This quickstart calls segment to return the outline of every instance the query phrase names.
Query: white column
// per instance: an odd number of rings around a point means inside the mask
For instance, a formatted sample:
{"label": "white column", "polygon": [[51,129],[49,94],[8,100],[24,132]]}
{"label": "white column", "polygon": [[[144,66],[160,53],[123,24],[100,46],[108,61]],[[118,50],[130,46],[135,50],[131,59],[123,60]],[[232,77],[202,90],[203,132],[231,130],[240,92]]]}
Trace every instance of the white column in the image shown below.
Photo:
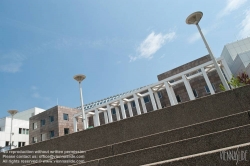
{"label": "white column", "polygon": [[78,117],[73,117],[73,122],[74,128],[74,132],[77,132],[77,119],[76,118]]}
{"label": "white column", "polygon": [[116,114],[117,120],[118,122],[120,119],[120,115],[119,108],[117,107],[115,107]]}
{"label": "white column", "polygon": [[227,64],[225,60],[226,59],[222,59],[221,61],[222,65],[222,69],[225,74],[227,78],[227,81],[230,81],[232,77],[232,73]]}
{"label": "white column", "polygon": [[201,70],[204,78],[209,89],[211,94],[215,94],[214,90],[210,81],[204,68],[202,66]]}
{"label": "white column", "polygon": [[182,79],[186,88],[188,95],[190,99],[191,100],[195,100],[195,96],[194,95],[190,84],[185,75],[182,75]]}
{"label": "white column", "polygon": [[171,106],[174,105],[178,104],[174,91],[172,87],[171,88],[167,82],[164,82],[167,93],[170,101]]}
{"label": "white column", "polygon": [[86,128],[90,127],[89,126],[89,118],[90,117],[86,116]]}
{"label": "white column", "polygon": [[107,111],[102,112],[104,113],[104,116],[105,124],[109,123],[108,122],[108,118]]}
{"label": "white column", "polygon": [[138,116],[139,115],[141,115],[141,112],[138,100],[138,96],[135,94],[133,94],[133,96],[135,103]]}
{"label": "white column", "polygon": [[107,110],[109,121],[109,122],[113,122],[113,120],[111,110],[109,103],[107,106]]}
{"label": "white column", "polygon": [[125,108],[124,109],[124,104],[123,100],[120,99],[120,105],[123,119],[127,118],[126,117]]}
{"label": "white column", "polygon": [[158,109],[162,109],[162,107],[159,96],[158,97],[158,92],[154,92],[154,94],[158,108]]}
{"label": "white column", "polygon": [[150,88],[148,89],[151,101],[153,108],[153,110],[157,110],[157,108],[155,100],[152,89]]}
{"label": "white column", "polygon": [[144,99],[143,97],[140,97],[141,103],[143,110],[144,113],[147,113],[147,111]]}
{"label": "white column", "polygon": [[94,126],[97,127],[95,126],[100,126],[99,112],[98,109],[95,109],[94,122]]}
{"label": "white column", "polygon": [[133,113],[132,109],[131,102],[128,102],[127,104],[129,112],[130,117],[133,117]]}

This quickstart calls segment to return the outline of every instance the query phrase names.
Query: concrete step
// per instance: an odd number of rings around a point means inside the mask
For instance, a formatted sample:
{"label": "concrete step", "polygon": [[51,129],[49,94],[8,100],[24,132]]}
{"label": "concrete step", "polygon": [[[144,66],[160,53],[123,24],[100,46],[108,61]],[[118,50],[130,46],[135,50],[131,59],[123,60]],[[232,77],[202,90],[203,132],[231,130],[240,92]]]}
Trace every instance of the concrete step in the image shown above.
{"label": "concrete step", "polygon": [[96,159],[124,153],[134,151],[151,147],[164,144],[178,141],[211,133],[232,128],[245,125],[250,124],[250,120],[247,112],[235,114],[221,118],[219,118],[201,123],[196,124],[168,131],[142,137],[106,146],[86,151],[85,156],[85,160],[87,161]]}
{"label": "concrete step", "polygon": [[200,136],[179,141],[169,143],[162,145],[152,147],[130,152],[113,156],[90,161],[86,163],[80,164],[72,164],[75,165],[81,165],[86,166],[86,165],[90,166],[98,164],[98,166],[135,166],[148,164],[177,158],[191,155],[205,152],[219,149],[241,144],[248,143],[250,136],[250,124],[225,130]]}
{"label": "concrete step", "polygon": [[192,155],[187,156],[173,159],[159,162],[142,165],[143,166],[175,166],[173,165],[184,166],[197,165],[202,166],[213,165],[234,166],[236,165],[241,166],[249,166],[250,164],[250,142],[247,143],[233,146],[232,146],[211,151],[209,151]]}
{"label": "concrete step", "polygon": [[[178,141],[199,136],[219,131],[246,125],[250,123],[249,117],[247,112],[242,112],[244,113],[239,113],[224,117],[215,119],[201,123],[196,124],[183,127],[168,131],[142,137],[135,139],[130,140],[121,142],[116,144],[109,145],[102,147],[89,150],[84,153],[79,153],[76,155],[84,155],[85,157],[84,161],[88,161],[97,159],[107,157],[124,153],[134,151],[151,147]],[[66,158],[70,160],[75,158]],[[58,159],[61,160],[63,159]]]}
{"label": "concrete step", "polygon": [[[126,119],[97,127],[92,129],[74,133],[34,144],[15,149],[16,150],[30,150],[34,151],[39,150],[59,150],[63,151],[74,150],[92,150],[95,148],[104,147],[108,145],[117,144],[123,141],[126,141],[166,131],[177,129],[215,119],[243,112],[250,110],[250,85],[247,86],[228,91],[205,97],[192,101],[180,104],[170,107]],[[143,147],[137,146],[135,141],[133,145],[121,153],[136,150],[134,149]],[[114,153],[113,146],[107,150],[113,155]],[[0,160],[2,160],[2,156],[0,153]],[[186,130],[182,131],[185,135]],[[171,137],[176,136],[173,133]],[[101,150],[97,153],[103,153]],[[220,126],[219,122],[216,126]],[[153,144],[149,146],[154,146]]]}
{"label": "concrete step", "polygon": [[18,148],[20,150],[51,150],[55,149],[64,151],[69,150],[87,150],[105,146],[145,136],[178,128],[222,117],[250,110],[250,85],[247,86],[205,97],[195,100],[166,108],[154,111],[137,116],[129,118],[90,129],[70,134],[30,145]]}

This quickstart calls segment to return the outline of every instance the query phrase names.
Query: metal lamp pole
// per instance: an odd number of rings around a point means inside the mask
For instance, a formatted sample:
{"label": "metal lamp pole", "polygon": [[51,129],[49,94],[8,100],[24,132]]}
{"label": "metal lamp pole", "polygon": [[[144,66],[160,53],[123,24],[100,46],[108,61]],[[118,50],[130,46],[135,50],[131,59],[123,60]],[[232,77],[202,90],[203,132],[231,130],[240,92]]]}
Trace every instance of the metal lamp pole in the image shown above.
{"label": "metal lamp pole", "polygon": [[198,24],[201,19],[203,15],[203,13],[199,11],[200,12],[195,12],[191,14],[187,17],[186,22],[188,24],[195,24],[197,27],[200,34],[207,49],[211,58],[211,60],[212,60],[216,70],[219,76],[222,83],[226,90],[230,90],[230,88],[220,68],[217,62],[214,57],[212,52],[203,34],[199,25],[200,24]]}
{"label": "metal lamp pole", "polygon": [[76,76],[75,74],[74,79],[79,82],[80,96],[81,108],[82,112],[83,124],[83,129],[84,131],[87,127],[86,120],[86,115],[85,114],[83,101],[82,90],[81,84],[82,80],[83,80],[87,77],[85,75],[79,74],[77,75]]}
{"label": "metal lamp pole", "polygon": [[11,148],[12,144],[12,132],[13,120],[13,116],[19,111],[15,110],[10,110],[7,112],[11,114],[11,126],[10,139],[10,151],[12,147]]}

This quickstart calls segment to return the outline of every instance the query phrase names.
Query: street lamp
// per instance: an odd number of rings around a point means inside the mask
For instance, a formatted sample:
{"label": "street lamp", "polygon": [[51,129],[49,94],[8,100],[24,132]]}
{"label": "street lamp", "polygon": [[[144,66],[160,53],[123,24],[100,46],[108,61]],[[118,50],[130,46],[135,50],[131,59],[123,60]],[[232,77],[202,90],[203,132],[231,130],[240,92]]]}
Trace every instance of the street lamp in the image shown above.
{"label": "street lamp", "polygon": [[80,96],[81,107],[82,111],[83,125],[83,129],[84,131],[87,127],[86,120],[86,116],[84,110],[83,102],[82,91],[81,82],[87,77],[85,75],[79,74],[77,76],[76,74],[73,78],[77,81],[79,82]]}
{"label": "street lamp", "polygon": [[10,139],[10,149],[11,151],[12,141],[12,130],[13,120],[13,116],[19,111],[15,110],[8,110],[8,113],[11,114],[11,126]]}
{"label": "street lamp", "polygon": [[196,25],[203,40],[207,49],[212,60],[218,74],[222,83],[226,90],[230,90],[229,86],[219,66],[218,65],[217,61],[216,61],[210,48],[203,34],[199,25],[200,24],[198,24],[201,19],[203,15],[203,13],[199,11],[197,12],[195,12],[191,14],[187,17],[186,22],[188,24],[194,24]]}

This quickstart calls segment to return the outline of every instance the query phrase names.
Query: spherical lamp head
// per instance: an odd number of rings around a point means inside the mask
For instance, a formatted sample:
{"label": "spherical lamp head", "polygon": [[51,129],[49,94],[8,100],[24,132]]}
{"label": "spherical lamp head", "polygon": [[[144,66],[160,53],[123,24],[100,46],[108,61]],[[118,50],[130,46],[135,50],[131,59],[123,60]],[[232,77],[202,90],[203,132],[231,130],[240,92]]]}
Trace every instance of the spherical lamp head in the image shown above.
{"label": "spherical lamp head", "polygon": [[195,12],[191,14],[187,17],[186,22],[188,24],[198,24],[201,19],[203,15],[203,13],[199,11],[198,11],[196,12]]}
{"label": "spherical lamp head", "polygon": [[12,115],[13,116],[19,111],[15,110],[8,110],[8,113]]}
{"label": "spherical lamp head", "polygon": [[77,76],[76,74],[73,78],[77,81],[80,82],[84,80],[86,77],[85,75],[79,74]]}

